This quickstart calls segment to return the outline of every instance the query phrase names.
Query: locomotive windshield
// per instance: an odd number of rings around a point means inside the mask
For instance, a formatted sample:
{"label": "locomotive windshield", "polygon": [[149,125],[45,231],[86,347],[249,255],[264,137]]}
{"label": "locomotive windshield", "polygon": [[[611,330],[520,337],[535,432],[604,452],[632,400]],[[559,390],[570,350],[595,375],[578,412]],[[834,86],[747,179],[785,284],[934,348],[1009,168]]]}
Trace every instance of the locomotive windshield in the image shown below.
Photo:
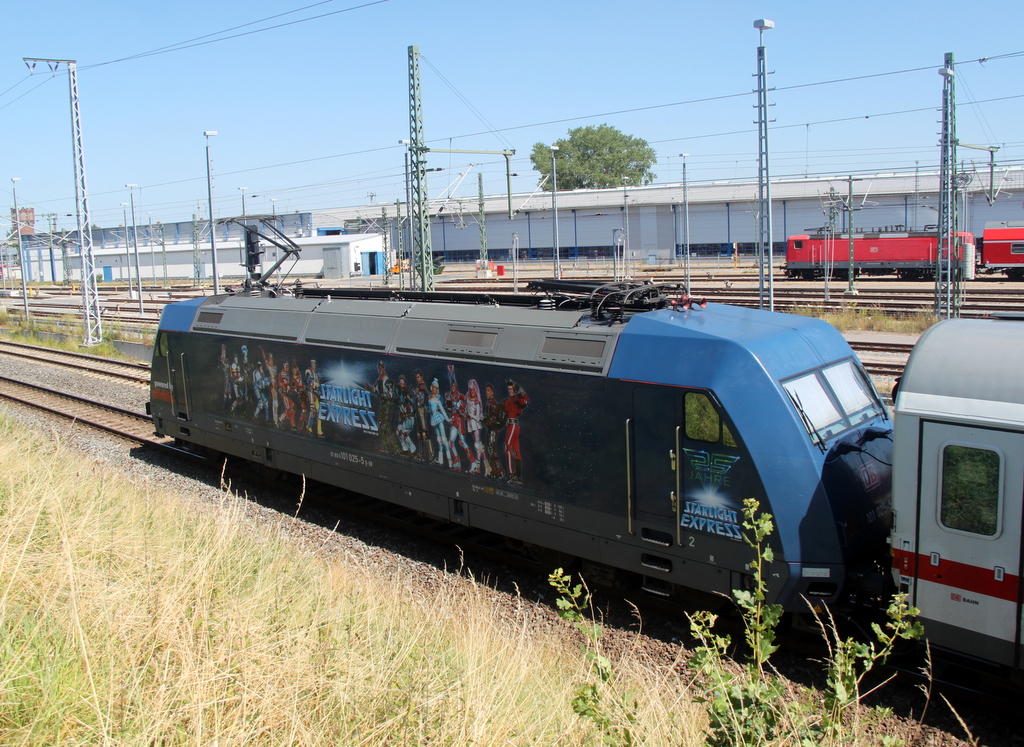
{"label": "locomotive windshield", "polygon": [[782,383],[801,416],[809,434],[815,442],[821,444],[860,424],[878,417],[884,413],[883,407],[860,369],[848,359],[814,370]]}

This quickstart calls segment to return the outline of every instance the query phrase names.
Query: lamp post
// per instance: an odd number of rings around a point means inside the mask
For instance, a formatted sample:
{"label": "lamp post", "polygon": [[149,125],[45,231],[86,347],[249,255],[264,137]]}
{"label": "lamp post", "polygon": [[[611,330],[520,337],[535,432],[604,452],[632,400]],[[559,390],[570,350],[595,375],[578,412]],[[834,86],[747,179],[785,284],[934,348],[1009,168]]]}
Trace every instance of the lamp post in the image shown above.
{"label": "lamp post", "polygon": [[137,235],[137,228],[134,197],[134,189],[139,187],[137,184],[126,184],[125,186],[130,189],[130,199],[132,222],[132,240],[136,279],[138,288],[139,308],[140,317],[144,313],[142,291],[141,275]]}
{"label": "lamp post", "polygon": [[210,235],[213,279],[213,289],[214,295],[219,294],[220,290],[215,238],[215,227],[213,209],[212,180],[212,170],[209,137],[217,135],[217,131],[204,131],[204,135],[206,139],[207,175],[208,187],[208,204],[210,227]]}
{"label": "lamp post", "polygon": [[623,253],[622,258],[622,280],[629,279],[628,261],[629,243],[629,235],[628,231],[629,227],[628,204],[628,197],[627,190],[629,177],[623,175],[622,179],[623,183],[623,206],[624,215],[623,232],[621,237],[622,249]]}
{"label": "lamp post", "polygon": [[690,281],[691,277],[690,268],[690,248],[688,228],[688,188],[686,166],[686,157],[690,154],[686,153],[681,153],[682,163],[682,178],[684,211],[683,228],[684,254],[684,286],[686,295],[690,296]]}
{"label": "lamp post", "polygon": [[153,240],[153,225],[151,212],[147,212],[147,229],[146,236],[150,249],[151,275],[151,281],[154,286],[156,285],[155,247],[155,243]]}
{"label": "lamp post", "polygon": [[15,177],[11,177],[14,206],[14,219],[13,223],[17,239],[20,272],[24,314],[26,324],[30,323],[30,317],[25,270],[26,264],[22,245],[21,224],[16,192],[16,183],[22,179]]}
{"label": "lamp post", "polygon": [[[245,191],[249,188],[245,187],[240,187],[238,188],[241,192],[242,198],[242,217],[243,219],[247,216],[245,200],[246,198]],[[261,196],[258,194],[249,195],[250,199],[255,198]]]}
{"label": "lamp post", "polygon": [[513,279],[513,289],[514,293],[518,294],[518,263],[519,241],[518,233],[513,232],[512,237],[512,245],[511,249],[512,253]]}
{"label": "lamp post", "polygon": [[553,221],[553,241],[554,273],[555,279],[561,279],[560,258],[559,235],[557,204],[557,185],[556,156],[559,146],[553,145],[550,146],[551,154],[552,180],[552,199]]}
{"label": "lamp post", "polygon": [[123,211],[123,225],[125,229],[125,260],[124,269],[122,274],[127,281],[128,295],[130,299],[134,299],[134,287],[132,283],[130,271],[131,260],[129,235],[128,230],[128,213],[129,203],[122,202],[121,204]]}

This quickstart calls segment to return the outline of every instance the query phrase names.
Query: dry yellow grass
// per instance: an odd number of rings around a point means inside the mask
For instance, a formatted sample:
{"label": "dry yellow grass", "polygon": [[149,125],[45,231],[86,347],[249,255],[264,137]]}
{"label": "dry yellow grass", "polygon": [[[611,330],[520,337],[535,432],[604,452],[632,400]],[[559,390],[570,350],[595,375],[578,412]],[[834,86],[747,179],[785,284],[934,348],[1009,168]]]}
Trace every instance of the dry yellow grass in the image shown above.
{"label": "dry yellow grass", "polygon": [[[401,572],[382,576],[373,569],[326,561],[299,551],[276,529],[257,526],[243,514],[241,500],[226,494],[219,510],[202,510],[181,496],[131,483],[121,475],[0,419],[0,736],[2,743],[30,745],[581,745],[602,743],[594,724],[575,715],[569,706],[575,686],[592,676],[578,648],[549,633],[538,633],[523,617],[495,604],[492,591],[453,574],[428,590]],[[703,718],[690,702],[685,683],[676,675],[624,657],[608,696],[633,692],[636,744],[700,744]]]}

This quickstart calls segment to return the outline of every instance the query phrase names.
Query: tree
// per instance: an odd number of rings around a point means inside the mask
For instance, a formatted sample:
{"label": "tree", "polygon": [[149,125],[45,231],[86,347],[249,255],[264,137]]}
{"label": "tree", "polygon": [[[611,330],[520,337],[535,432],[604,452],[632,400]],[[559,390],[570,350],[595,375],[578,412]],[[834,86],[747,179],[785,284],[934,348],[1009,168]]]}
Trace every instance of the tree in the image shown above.
{"label": "tree", "polygon": [[[555,152],[558,191],[566,190],[604,188],[622,186],[624,176],[628,185],[634,186],[650,184],[657,176],[649,170],[656,161],[656,153],[645,140],[626,135],[616,128],[606,124],[595,126],[587,126],[569,130],[567,139],[560,139],[554,144],[560,149]],[[546,177],[551,171],[551,147],[539,142],[533,148],[531,159],[534,168]],[[553,186],[549,178],[542,187],[549,192]]]}

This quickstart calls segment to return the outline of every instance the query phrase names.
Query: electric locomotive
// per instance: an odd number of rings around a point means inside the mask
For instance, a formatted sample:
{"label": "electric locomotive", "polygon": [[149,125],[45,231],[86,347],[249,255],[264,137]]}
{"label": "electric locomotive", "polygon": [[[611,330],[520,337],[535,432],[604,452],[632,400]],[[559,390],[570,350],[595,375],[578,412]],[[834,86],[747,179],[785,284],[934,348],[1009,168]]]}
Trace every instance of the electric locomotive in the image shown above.
{"label": "electric locomotive", "polygon": [[262,469],[287,471],[410,508],[433,517],[498,533],[525,548],[548,548],[578,559],[582,572],[597,580],[642,588],[653,595],[722,600],[751,583],[752,549],[743,541],[743,500],[753,497],[776,518],[768,598],[794,611],[850,599],[851,594],[876,594],[888,579],[886,544],[891,506],[891,425],[885,408],[856,356],[836,329],[821,320],[723,305],[696,303],[671,286],[616,283],[604,286],[552,281],[537,284],[535,295],[474,296],[374,291],[301,291],[294,297],[219,295],[170,304],[162,314],[152,366],[151,409],[156,430],[188,448],[242,457]]}
{"label": "electric locomotive", "polygon": [[[853,239],[853,255],[851,259],[849,235],[818,233],[790,236],[787,242],[785,271],[787,277],[810,280],[822,278],[827,274],[834,278],[847,279],[851,261],[856,275],[873,276],[895,274],[903,280],[925,280],[934,278],[939,234],[934,231],[909,231],[895,226],[893,230],[872,230],[855,233]],[[966,279],[974,279],[977,252],[975,238],[971,232],[956,233],[954,260]]]}

